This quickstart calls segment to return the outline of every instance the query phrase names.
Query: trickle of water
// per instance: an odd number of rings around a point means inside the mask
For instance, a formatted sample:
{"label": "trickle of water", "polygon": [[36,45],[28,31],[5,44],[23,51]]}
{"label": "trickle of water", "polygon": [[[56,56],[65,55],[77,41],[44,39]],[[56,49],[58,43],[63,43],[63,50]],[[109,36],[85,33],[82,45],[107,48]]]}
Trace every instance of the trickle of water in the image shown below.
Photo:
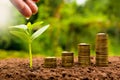
{"label": "trickle of water", "polygon": [[29,20],[30,18],[31,17],[26,17],[26,20]]}

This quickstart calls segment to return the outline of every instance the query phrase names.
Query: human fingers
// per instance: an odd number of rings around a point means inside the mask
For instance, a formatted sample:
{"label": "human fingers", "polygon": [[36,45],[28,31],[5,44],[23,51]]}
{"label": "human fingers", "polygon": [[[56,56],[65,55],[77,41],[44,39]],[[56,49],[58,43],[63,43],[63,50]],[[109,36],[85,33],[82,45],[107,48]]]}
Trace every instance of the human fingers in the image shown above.
{"label": "human fingers", "polygon": [[13,5],[17,8],[20,13],[26,17],[30,17],[32,14],[32,12],[28,5],[22,0],[10,0]]}
{"label": "human fingers", "polygon": [[29,6],[25,3],[24,4],[24,8],[21,10],[19,10],[23,16],[24,15],[27,19],[28,18],[32,16],[32,12]]}
{"label": "human fingers", "polygon": [[23,0],[10,0],[13,5],[18,9],[20,9],[20,10],[24,8],[24,4]]}
{"label": "human fingers", "polygon": [[39,2],[39,0],[33,0],[31,1],[38,2]]}
{"label": "human fingers", "polygon": [[27,5],[28,5],[31,10],[33,14],[36,14],[38,10],[38,8],[35,3],[36,2],[34,2],[31,0],[27,0],[25,1]]}

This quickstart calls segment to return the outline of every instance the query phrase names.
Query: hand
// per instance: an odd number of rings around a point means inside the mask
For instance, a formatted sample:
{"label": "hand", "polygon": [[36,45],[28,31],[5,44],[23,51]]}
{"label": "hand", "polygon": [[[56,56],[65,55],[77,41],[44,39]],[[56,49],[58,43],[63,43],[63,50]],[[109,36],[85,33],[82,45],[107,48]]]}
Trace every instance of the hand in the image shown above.
{"label": "hand", "polygon": [[12,4],[16,7],[21,14],[27,18],[28,18],[34,14],[36,14],[38,10],[38,8],[35,3],[36,2],[40,1],[38,0],[10,0]]}

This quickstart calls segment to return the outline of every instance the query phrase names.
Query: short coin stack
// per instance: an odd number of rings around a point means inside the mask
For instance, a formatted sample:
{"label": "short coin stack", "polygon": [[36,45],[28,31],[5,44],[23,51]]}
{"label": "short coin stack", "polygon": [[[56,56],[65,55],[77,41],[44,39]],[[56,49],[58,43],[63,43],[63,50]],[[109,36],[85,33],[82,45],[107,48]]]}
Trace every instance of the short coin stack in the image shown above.
{"label": "short coin stack", "polygon": [[105,33],[98,33],[96,37],[96,47],[95,45],[96,51],[96,65],[101,67],[105,67],[108,66],[108,50],[107,39],[108,35]]}
{"label": "short coin stack", "polygon": [[74,62],[74,56],[73,52],[69,52],[65,51],[63,52],[62,53],[62,66],[65,67],[72,67]]}
{"label": "short coin stack", "polygon": [[78,61],[80,65],[80,66],[85,67],[90,65],[90,45],[86,43],[81,43],[79,44],[78,45]]}
{"label": "short coin stack", "polygon": [[47,68],[55,68],[57,65],[56,61],[56,57],[48,57],[44,58],[44,67]]}

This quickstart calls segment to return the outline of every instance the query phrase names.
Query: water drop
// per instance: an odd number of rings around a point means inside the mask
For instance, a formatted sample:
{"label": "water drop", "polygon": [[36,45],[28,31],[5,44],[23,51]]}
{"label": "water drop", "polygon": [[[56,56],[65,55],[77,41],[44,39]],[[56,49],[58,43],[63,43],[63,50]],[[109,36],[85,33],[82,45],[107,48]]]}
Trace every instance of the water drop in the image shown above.
{"label": "water drop", "polygon": [[29,20],[30,18],[31,17],[26,17],[26,20]]}

